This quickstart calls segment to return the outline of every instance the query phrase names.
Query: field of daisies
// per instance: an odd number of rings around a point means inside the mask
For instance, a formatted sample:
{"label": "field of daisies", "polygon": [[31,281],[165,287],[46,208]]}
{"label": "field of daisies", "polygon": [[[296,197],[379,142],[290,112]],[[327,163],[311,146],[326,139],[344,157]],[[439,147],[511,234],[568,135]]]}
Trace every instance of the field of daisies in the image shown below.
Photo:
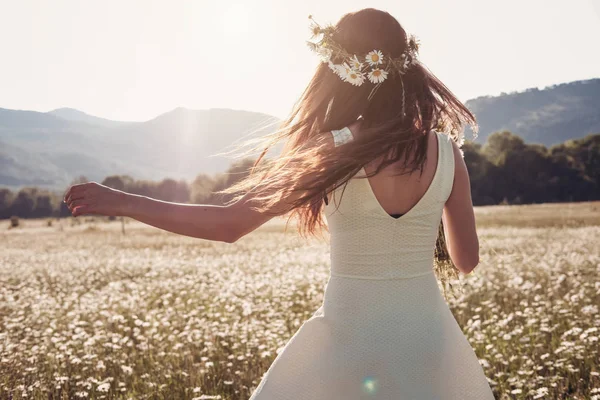
{"label": "field of daisies", "polygon": [[[128,220],[123,235],[120,222],[80,217],[76,219],[21,221],[20,227],[9,229],[10,221],[0,221],[0,399],[247,399],[275,357],[298,328],[321,305],[329,267],[328,241],[321,239],[302,240],[290,225],[285,232],[285,221],[274,220],[233,244],[210,242],[171,234]],[[481,263],[473,273],[461,279],[463,291],[448,301],[455,317],[474,348],[497,399],[600,399],[600,223],[600,203],[483,207],[476,210],[481,246]]]}

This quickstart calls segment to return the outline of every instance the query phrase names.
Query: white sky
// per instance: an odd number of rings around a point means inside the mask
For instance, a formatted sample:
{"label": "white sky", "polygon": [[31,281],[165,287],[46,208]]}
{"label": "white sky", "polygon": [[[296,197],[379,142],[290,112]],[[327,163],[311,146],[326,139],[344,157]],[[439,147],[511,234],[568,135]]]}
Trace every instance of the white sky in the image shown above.
{"label": "white sky", "polygon": [[318,61],[305,44],[309,36],[309,13],[321,24],[336,22],[344,13],[370,7],[386,10],[396,17],[409,33],[415,34],[421,41],[421,60],[462,100],[480,96],[600,76],[600,0],[470,0],[370,1],[276,0],[118,1],[0,0],[0,107],[46,111],[61,107],[73,107],[94,115],[117,120],[146,120],[179,106],[195,109],[222,107],[251,110],[284,117],[306,85]]}

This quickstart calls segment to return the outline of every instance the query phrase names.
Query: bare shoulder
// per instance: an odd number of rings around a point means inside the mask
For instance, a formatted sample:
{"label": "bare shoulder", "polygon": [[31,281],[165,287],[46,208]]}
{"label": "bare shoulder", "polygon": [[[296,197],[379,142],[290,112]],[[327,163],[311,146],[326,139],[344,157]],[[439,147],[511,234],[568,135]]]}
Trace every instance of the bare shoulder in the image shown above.
{"label": "bare shoulder", "polygon": [[450,141],[452,146],[454,159],[454,174],[453,187],[450,196],[450,200],[453,198],[459,197],[463,194],[470,193],[470,181],[468,172],[466,164],[461,150],[457,143],[450,138],[448,140]]}

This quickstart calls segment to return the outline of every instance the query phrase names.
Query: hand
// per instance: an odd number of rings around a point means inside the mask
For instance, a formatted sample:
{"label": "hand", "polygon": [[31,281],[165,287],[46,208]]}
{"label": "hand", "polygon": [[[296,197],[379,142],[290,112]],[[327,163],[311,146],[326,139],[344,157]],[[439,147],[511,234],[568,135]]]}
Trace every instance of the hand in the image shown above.
{"label": "hand", "polygon": [[81,215],[92,214],[111,216],[116,216],[123,215],[125,208],[126,193],[100,184],[95,181],[71,186],[67,191],[63,200],[67,205],[74,217]]}

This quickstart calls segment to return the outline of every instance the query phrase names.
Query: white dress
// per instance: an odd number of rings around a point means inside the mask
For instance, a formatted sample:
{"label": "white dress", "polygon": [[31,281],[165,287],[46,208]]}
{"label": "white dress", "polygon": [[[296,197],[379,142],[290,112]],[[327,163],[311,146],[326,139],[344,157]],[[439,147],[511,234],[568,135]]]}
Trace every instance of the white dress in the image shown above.
{"label": "white dress", "polygon": [[[323,304],[295,333],[263,376],[249,400],[355,400],[364,399],[393,400],[493,400],[494,396],[474,351],[451,312],[440,291],[433,269],[434,248],[443,207],[453,187],[454,157],[450,137],[436,132],[438,140],[438,160],[435,175],[425,194],[413,208],[397,219],[389,215],[378,202],[367,179],[351,179],[344,192],[343,185],[331,194],[325,213],[330,232],[331,256],[330,276],[325,289]],[[336,146],[352,139],[350,130],[346,128],[333,132]],[[357,176],[366,174],[364,167]]]}

